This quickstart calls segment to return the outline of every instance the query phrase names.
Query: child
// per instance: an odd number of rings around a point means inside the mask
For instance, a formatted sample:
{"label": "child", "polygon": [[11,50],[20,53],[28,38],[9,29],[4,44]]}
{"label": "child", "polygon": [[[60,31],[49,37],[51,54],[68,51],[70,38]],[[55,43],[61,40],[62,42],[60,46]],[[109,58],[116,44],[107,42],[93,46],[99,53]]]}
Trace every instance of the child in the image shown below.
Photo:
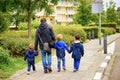
{"label": "child", "polygon": [[57,63],[58,71],[59,73],[61,70],[61,62],[62,60],[62,64],[63,70],[66,70],[65,65],[65,48],[69,53],[69,50],[67,46],[63,40],[62,41],[62,37],[63,39],[62,34],[58,34],[56,38],[57,38],[57,42],[55,44],[56,53],[57,59],[58,65]]}
{"label": "child", "polygon": [[71,53],[72,51],[72,57],[74,60],[74,68],[73,72],[77,72],[79,70],[80,60],[82,55],[83,57],[84,53],[84,46],[83,46],[81,42],[80,44],[80,37],[77,33],[77,35],[75,35],[75,41],[71,44],[70,51]]}
{"label": "child", "polygon": [[39,55],[38,54],[38,52],[34,51],[34,46],[35,45],[31,44],[29,45],[29,49],[26,53],[24,57],[25,62],[27,59],[28,65],[28,71],[27,69],[28,73],[29,76],[31,67],[32,66],[34,72],[36,70],[35,65],[35,56]]}

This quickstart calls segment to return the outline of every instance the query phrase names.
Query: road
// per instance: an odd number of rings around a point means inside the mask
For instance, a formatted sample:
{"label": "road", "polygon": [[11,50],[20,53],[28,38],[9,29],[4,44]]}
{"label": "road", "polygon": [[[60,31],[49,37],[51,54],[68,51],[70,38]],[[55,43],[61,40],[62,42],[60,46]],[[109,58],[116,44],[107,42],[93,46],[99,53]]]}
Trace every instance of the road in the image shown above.
{"label": "road", "polygon": [[110,78],[112,79],[110,80],[120,80],[120,38],[116,40],[115,51],[115,56],[116,54],[115,60],[113,64],[112,70]]}

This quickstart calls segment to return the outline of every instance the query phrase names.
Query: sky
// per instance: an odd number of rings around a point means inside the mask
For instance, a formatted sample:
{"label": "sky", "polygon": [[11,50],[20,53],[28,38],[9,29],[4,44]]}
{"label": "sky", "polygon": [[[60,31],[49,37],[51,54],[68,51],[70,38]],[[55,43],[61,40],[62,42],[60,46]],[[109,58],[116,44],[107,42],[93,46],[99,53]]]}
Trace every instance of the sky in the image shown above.
{"label": "sky", "polygon": [[[114,1],[116,5],[116,10],[118,6],[119,8],[120,6],[120,0],[111,0]],[[104,10],[106,10],[106,3],[108,2],[109,4],[110,0],[103,0]]]}

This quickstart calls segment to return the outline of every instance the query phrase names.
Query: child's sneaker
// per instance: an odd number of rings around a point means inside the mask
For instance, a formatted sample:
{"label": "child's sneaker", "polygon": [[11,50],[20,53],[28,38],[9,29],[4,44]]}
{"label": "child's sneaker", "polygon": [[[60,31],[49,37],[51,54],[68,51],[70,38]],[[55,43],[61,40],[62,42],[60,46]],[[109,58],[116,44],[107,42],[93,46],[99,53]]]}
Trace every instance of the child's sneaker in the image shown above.
{"label": "child's sneaker", "polygon": [[30,75],[30,72],[27,72],[27,75]]}
{"label": "child's sneaker", "polygon": [[73,72],[77,72],[79,70],[75,69],[74,68]]}
{"label": "child's sneaker", "polygon": [[33,72],[38,72],[35,70],[33,70]]}

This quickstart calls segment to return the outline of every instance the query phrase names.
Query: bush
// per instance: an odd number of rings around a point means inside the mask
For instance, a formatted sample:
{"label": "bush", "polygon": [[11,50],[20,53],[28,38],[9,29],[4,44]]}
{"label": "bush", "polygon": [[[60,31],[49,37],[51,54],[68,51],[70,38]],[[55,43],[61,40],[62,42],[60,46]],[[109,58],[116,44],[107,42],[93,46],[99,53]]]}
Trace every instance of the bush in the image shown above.
{"label": "bush", "polygon": [[11,55],[17,56],[21,56],[24,55],[24,54],[28,48],[29,43],[33,42],[31,41],[33,40],[29,40],[27,36],[27,31],[6,31],[8,32],[4,32],[1,36],[2,36],[2,40],[0,42],[1,46],[4,48],[9,50]]}
{"label": "bush", "polygon": [[55,35],[60,34],[64,35],[63,36],[63,40],[69,45],[74,41],[74,37],[77,33],[78,34],[81,36],[81,42],[85,42],[86,40],[86,34],[84,30],[82,28],[78,27],[66,26],[68,27],[62,26],[60,27],[55,27],[53,28],[55,32]]}
{"label": "bush", "polygon": [[[19,29],[22,30],[27,30],[28,28],[28,22],[21,22],[19,25]],[[39,25],[40,24],[38,20],[33,20],[31,23],[31,28],[36,29]]]}
{"label": "bush", "polygon": [[7,66],[10,62],[10,58],[8,57],[10,57],[9,52],[1,47],[0,48],[0,64],[7,64]]}
{"label": "bush", "polygon": [[18,28],[21,30],[27,30],[28,28],[28,23],[27,22],[24,22],[20,23]]}
{"label": "bush", "polygon": [[104,27],[109,27],[117,29],[116,28],[117,24],[115,23],[102,23],[101,26]]}
{"label": "bush", "polygon": [[9,50],[11,55],[16,56],[23,56],[26,51],[27,51],[28,47],[29,43],[30,45],[30,40],[21,38],[9,38],[5,39],[2,43],[4,48]]}
{"label": "bush", "polygon": [[[8,23],[8,18],[5,17],[1,11],[0,14],[0,33],[7,29]],[[5,14],[5,13],[4,12],[4,14]]]}
{"label": "bush", "polygon": [[102,33],[105,35],[111,35],[117,32],[116,31],[114,28],[102,28]]}
{"label": "bush", "polygon": [[88,35],[89,31],[92,37],[92,32],[94,32],[94,38],[98,38],[98,28],[100,27],[96,26],[93,27],[91,26],[87,27],[85,27],[83,28],[87,34],[87,38],[89,38],[89,33]]}

